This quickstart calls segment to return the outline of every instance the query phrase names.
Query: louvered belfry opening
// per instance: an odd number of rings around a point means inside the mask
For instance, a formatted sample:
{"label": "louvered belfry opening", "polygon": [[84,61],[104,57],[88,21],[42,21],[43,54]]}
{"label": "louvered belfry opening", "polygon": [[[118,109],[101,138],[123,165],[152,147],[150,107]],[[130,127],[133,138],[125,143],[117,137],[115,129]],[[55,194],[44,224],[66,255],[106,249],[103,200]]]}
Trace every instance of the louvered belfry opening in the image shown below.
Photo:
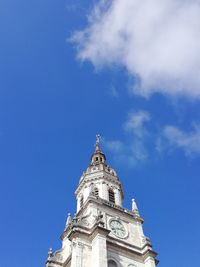
{"label": "louvered belfry opening", "polygon": [[99,192],[98,188],[95,188],[94,191],[94,195],[95,197],[99,197]]}
{"label": "louvered belfry opening", "polygon": [[109,189],[109,202],[116,204],[115,203],[115,195],[113,190],[111,189]]}
{"label": "louvered belfry opening", "polygon": [[84,206],[83,205],[83,196],[81,196],[80,201],[80,207]]}

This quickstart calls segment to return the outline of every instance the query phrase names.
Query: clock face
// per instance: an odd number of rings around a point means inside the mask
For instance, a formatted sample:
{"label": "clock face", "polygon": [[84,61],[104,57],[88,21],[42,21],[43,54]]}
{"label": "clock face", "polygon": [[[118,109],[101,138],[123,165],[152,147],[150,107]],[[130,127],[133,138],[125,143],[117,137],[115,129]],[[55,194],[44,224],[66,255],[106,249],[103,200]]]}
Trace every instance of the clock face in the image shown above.
{"label": "clock face", "polygon": [[116,220],[111,220],[110,223],[110,227],[112,231],[117,237],[121,238],[125,238],[126,234],[126,232],[125,228],[120,221]]}

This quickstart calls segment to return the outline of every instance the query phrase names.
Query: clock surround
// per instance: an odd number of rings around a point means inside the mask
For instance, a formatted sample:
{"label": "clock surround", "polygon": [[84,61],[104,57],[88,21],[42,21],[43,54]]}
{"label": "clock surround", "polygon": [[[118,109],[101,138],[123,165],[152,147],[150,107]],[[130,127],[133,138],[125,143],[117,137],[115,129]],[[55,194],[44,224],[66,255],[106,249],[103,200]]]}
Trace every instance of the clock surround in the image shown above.
{"label": "clock surround", "polygon": [[111,231],[111,233],[112,233],[117,237],[121,239],[124,239],[128,237],[128,232],[125,226],[124,225],[121,221],[121,220],[115,218],[111,218],[109,221],[109,227]]}

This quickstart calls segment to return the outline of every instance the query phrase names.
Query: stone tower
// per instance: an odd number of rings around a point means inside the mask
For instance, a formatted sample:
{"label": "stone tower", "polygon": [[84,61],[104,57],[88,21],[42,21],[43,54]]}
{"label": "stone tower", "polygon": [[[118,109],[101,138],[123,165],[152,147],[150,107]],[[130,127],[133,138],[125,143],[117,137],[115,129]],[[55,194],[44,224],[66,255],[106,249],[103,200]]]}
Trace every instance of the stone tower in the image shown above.
{"label": "stone tower", "polygon": [[54,253],[50,248],[46,263],[46,267],[154,267],[159,262],[155,259],[157,254],[153,251],[149,238],[144,235],[143,230],[143,220],[140,216],[134,198],[132,201],[132,210],[128,210],[123,207],[123,189],[120,181],[114,169],[106,164],[106,158],[99,145],[99,136],[97,136],[95,150],[91,157],[91,163],[81,177],[75,193],[77,201],[77,211],[73,218],[68,214],[66,226],[61,236],[62,244],[62,248]]}

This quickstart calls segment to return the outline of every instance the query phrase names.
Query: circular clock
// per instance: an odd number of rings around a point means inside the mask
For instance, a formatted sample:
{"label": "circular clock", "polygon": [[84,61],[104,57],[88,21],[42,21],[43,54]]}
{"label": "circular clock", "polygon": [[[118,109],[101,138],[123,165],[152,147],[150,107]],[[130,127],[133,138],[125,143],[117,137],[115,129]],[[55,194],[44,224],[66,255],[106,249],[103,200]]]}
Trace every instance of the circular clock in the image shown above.
{"label": "circular clock", "polygon": [[109,224],[112,232],[114,234],[118,237],[121,238],[125,238],[127,234],[126,230],[122,223],[118,220],[115,219],[111,220]]}

